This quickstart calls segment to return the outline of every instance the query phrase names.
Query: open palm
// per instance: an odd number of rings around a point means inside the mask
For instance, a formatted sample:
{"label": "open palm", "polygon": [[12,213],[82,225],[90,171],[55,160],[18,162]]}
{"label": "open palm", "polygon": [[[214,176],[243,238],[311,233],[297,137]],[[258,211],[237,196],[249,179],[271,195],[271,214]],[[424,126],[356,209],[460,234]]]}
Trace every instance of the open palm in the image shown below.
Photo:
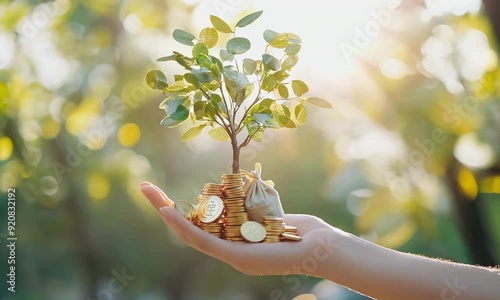
{"label": "open palm", "polygon": [[[317,260],[316,265],[320,261],[328,259],[338,245],[335,235],[327,233],[346,234],[341,231],[332,227],[320,219],[311,215],[285,214],[285,224],[297,227],[303,240],[299,242],[259,243],[234,242],[218,238],[200,229],[192,224],[171,207],[173,203],[161,189],[145,181],[141,186],[141,190],[155,208],[159,210],[160,214],[166,225],[170,227],[180,239],[195,249],[229,264],[238,270],[246,274],[274,275],[292,273],[304,273],[313,274],[315,270],[300,270],[300,263],[308,258]],[[299,262],[299,268],[296,267]]]}

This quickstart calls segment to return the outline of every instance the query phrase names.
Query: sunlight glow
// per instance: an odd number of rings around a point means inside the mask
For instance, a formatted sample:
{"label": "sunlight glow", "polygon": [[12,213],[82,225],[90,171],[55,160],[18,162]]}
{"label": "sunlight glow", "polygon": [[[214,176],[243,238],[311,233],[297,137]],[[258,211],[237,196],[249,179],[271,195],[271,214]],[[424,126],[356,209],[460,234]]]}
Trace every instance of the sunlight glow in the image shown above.
{"label": "sunlight glow", "polygon": [[[392,15],[381,13],[387,10],[388,5],[398,6],[400,1],[384,1],[380,0],[365,2],[358,1],[340,2],[331,2],[322,0],[300,1],[281,0],[271,1],[258,0],[253,2],[239,1],[230,1],[222,3],[218,1],[199,1],[199,5],[194,9],[191,20],[194,29],[199,30],[210,25],[208,15],[215,14],[227,20],[229,24],[233,24],[246,13],[262,9],[264,13],[257,23],[253,24],[251,29],[238,28],[238,32],[250,38],[254,44],[248,53],[252,55],[261,52],[265,45],[262,34],[267,28],[280,32],[292,32],[298,34],[303,40],[303,48],[299,55],[300,61],[296,68],[296,73],[305,75],[314,73],[316,77],[325,77],[331,80],[341,80],[346,78],[349,71],[353,66],[353,60],[342,51],[341,44],[348,44],[357,48],[360,53],[371,44],[372,37],[368,38],[367,45],[356,45],[356,38],[359,33],[373,30],[376,36],[392,21]],[[286,6],[286,12],[282,9]]]}
{"label": "sunlight glow", "polygon": [[462,163],[467,166],[474,168],[486,168],[494,164],[495,160],[495,154],[492,148],[487,144],[481,143],[476,135],[472,134],[468,134],[461,137],[457,142],[454,149],[454,154],[457,159]]}
{"label": "sunlight glow", "polygon": [[446,14],[451,13],[457,16],[461,16],[468,12],[478,12],[481,6],[481,0],[455,0],[451,1],[447,0],[425,0],[425,3],[430,13],[434,16],[441,16]]}

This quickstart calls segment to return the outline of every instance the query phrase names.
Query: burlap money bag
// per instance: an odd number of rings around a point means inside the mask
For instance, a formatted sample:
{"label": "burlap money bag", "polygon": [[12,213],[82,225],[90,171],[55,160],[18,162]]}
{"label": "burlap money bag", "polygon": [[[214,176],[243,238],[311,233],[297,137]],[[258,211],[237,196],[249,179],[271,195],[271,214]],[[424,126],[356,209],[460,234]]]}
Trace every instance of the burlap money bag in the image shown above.
{"label": "burlap money bag", "polygon": [[246,196],[245,205],[250,220],[261,223],[264,216],[274,216],[284,218],[284,213],[278,192],[274,188],[274,183],[271,181],[263,181],[261,178],[261,164],[256,162],[255,171],[250,172],[246,171],[241,171],[245,174],[246,178],[243,188],[245,191]]}

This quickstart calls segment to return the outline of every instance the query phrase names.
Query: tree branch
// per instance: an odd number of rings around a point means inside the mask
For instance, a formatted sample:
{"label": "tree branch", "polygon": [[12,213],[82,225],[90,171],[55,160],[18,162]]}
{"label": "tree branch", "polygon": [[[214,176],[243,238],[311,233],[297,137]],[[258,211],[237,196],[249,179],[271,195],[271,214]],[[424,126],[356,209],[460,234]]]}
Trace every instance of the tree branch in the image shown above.
{"label": "tree branch", "polygon": [[[220,120],[220,123],[217,119],[213,120],[219,125],[224,128],[228,135],[231,135],[231,132],[232,128],[224,122],[225,118],[222,117],[216,109],[215,115],[216,114],[217,118],[218,116]],[[208,101],[211,101],[211,99],[207,92],[205,91],[200,87],[200,90]]]}
{"label": "tree branch", "polygon": [[247,136],[243,142],[237,147],[240,149],[241,149],[246,146],[251,142],[251,140],[259,130],[261,127],[261,125],[259,124],[256,130],[253,134],[249,135],[251,134],[247,135]]}

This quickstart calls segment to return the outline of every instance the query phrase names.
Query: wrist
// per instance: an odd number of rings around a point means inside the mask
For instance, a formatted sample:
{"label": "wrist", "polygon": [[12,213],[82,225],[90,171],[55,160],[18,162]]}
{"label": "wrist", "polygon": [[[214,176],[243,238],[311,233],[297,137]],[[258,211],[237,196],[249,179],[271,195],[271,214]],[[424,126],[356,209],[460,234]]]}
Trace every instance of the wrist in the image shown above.
{"label": "wrist", "polygon": [[359,242],[359,238],[351,234],[334,227],[330,227],[322,233],[317,235],[314,249],[310,252],[314,258],[318,261],[318,269],[314,275],[336,282],[342,277],[345,269],[352,267],[348,262],[353,260],[351,256],[353,250]]}
{"label": "wrist", "polygon": [[317,242],[321,245],[328,245],[330,248],[329,256],[325,263],[321,264],[318,275],[341,284],[351,277],[355,278],[366,272],[371,272],[377,269],[382,260],[385,260],[384,248],[336,228],[332,228],[322,241]]}

